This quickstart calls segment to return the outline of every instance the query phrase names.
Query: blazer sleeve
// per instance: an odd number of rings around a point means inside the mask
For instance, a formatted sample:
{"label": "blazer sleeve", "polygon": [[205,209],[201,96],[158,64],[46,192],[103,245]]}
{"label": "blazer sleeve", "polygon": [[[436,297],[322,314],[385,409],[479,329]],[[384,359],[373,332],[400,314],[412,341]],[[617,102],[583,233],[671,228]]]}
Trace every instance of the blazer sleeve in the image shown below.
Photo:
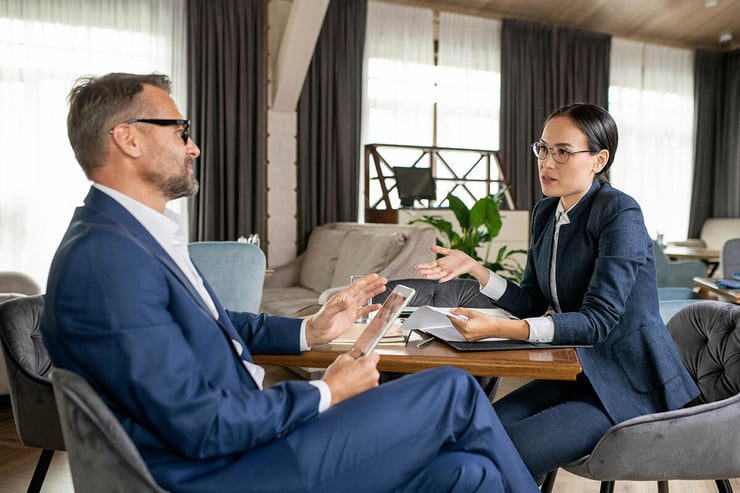
{"label": "blazer sleeve", "polygon": [[[125,233],[111,234],[87,234],[67,241],[55,272],[45,333],[49,335],[56,365],[81,372],[104,397],[140,447],[155,446],[153,436],[185,456],[197,459],[217,457],[244,451],[265,444],[318,414],[319,391],[307,382],[287,382],[260,392],[250,379],[242,380],[244,370],[212,317],[192,300],[162,262]],[[222,375],[205,372],[206,358],[222,358]],[[256,336],[257,346],[280,345],[266,336]],[[251,333],[259,333],[266,319],[254,318]],[[199,345],[193,342],[200,334]]]}

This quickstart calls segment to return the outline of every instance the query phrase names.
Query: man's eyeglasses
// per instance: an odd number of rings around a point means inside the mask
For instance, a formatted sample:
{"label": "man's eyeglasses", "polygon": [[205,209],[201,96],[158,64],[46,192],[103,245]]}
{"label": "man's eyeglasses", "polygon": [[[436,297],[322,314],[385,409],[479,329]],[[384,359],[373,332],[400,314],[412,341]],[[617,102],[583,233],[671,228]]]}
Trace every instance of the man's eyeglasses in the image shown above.
{"label": "man's eyeglasses", "polygon": [[[123,124],[142,123],[152,124],[160,126],[167,126],[182,125],[183,129],[180,136],[185,144],[187,145],[189,137],[189,132],[190,120],[182,119],[130,119],[123,122]],[[108,131],[109,135],[113,133],[113,127]]]}
{"label": "man's eyeglasses", "polygon": [[561,164],[565,164],[568,160],[571,154],[584,153],[584,152],[595,153],[599,151],[593,150],[583,150],[571,151],[562,146],[558,145],[551,148],[541,142],[534,142],[531,147],[534,154],[539,160],[543,160],[547,159],[548,154],[551,154],[555,162]]}

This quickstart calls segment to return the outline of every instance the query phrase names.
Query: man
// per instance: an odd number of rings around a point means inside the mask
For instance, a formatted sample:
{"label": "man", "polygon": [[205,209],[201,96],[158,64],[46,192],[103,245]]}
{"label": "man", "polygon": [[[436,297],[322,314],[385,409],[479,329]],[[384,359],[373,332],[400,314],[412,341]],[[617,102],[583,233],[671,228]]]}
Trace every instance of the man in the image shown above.
{"label": "man", "polygon": [[89,381],[121,421],[159,484],[177,492],[408,491],[491,491],[521,492],[538,491],[481,390],[469,375],[448,367],[422,372],[378,388],[377,353],[355,359],[346,354],[339,356],[319,382],[286,381],[268,389],[262,389],[263,370],[252,362],[251,353],[295,353],[337,337],[357,318],[378,306],[361,308],[365,299],[383,291],[386,280],[372,274],[337,294],[315,315],[305,320],[225,311],[187,256],[185,228],[165,205],[169,200],[195,193],[198,185],[191,172],[200,151],[188,134],[188,125],[169,95],[170,79],[161,75],[112,74],[80,79],[69,95],[68,134],[78,162],[94,183],[83,205],[76,212],[52,263],[41,329],[55,365],[76,371]]}

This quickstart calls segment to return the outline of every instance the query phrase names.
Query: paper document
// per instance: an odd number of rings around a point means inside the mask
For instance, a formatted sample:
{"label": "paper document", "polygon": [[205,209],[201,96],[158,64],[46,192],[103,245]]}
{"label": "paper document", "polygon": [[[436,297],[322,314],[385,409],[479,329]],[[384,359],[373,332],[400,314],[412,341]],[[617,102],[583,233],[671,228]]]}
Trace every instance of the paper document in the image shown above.
{"label": "paper document", "polygon": [[[448,317],[461,318],[465,318],[451,313],[449,308],[444,308],[428,306],[423,306],[415,310],[405,321],[403,325],[403,330],[419,330],[445,341],[467,341],[455,328]],[[508,319],[514,318],[503,309],[475,309],[488,315]],[[502,338],[487,338],[480,341],[494,341],[507,340]]]}
{"label": "paper document", "polygon": [[[397,320],[394,324],[382,339],[378,345],[378,347],[403,347],[405,344],[405,337],[401,330],[402,325]],[[330,342],[333,344],[346,344],[350,345],[355,343],[357,339],[367,325],[356,323],[351,326],[347,331],[335,339]]]}

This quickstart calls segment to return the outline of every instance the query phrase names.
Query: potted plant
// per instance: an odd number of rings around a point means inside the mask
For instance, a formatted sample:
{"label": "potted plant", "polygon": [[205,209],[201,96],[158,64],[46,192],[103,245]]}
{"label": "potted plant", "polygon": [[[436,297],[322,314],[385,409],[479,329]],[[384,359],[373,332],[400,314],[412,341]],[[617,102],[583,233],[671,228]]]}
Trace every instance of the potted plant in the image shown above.
{"label": "potted plant", "polygon": [[[502,226],[502,222],[499,206],[506,191],[502,188],[495,194],[478,199],[469,210],[465,203],[450,192],[446,197],[450,209],[454,214],[460,226],[461,232],[454,231],[452,223],[439,216],[431,215],[425,215],[411,222],[419,222],[429,224],[436,228],[439,234],[436,241],[437,245],[459,250],[480,262],[488,269],[516,283],[520,282],[523,272],[523,267],[516,258],[516,254],[526,254],[526,250],[518,249],[509,250],[505,245],[499,248],[494,259],[490,261],[491,247],[490,241],[498,235]],[[480,247],[487,242],[487,246],[483,259],[478,252]]]}

